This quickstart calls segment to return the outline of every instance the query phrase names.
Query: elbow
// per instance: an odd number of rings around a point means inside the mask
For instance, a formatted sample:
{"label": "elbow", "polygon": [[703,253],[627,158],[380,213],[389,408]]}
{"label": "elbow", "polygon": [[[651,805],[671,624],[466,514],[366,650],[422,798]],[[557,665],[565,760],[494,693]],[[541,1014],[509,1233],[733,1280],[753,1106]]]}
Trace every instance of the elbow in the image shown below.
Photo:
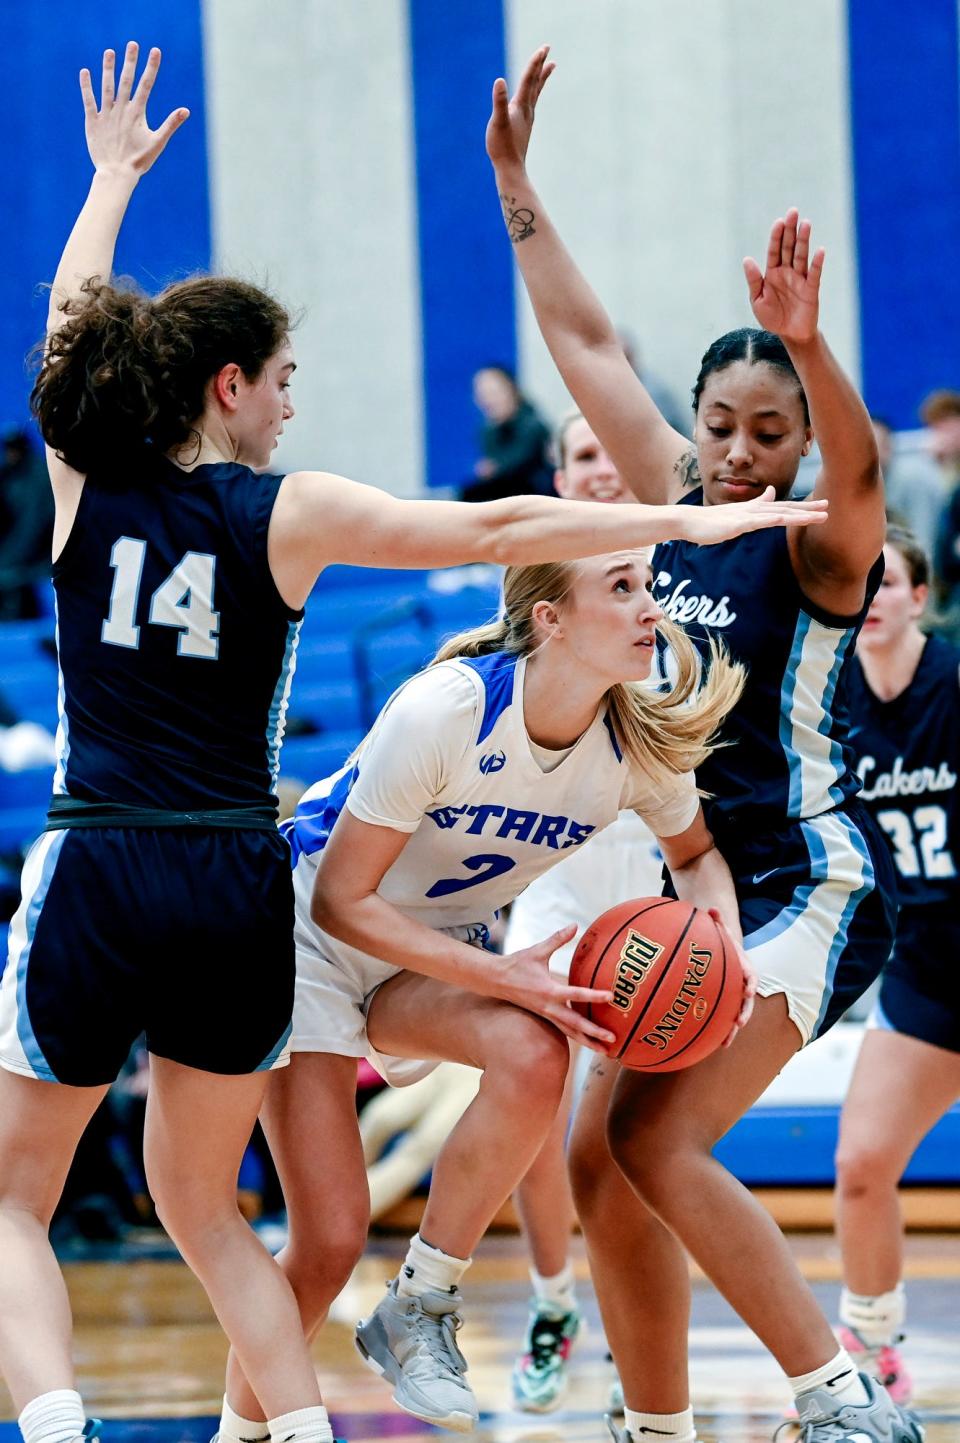
{"label": "elbow", "polygon": [[311,898],[310,911],[311,920],[317,926],[334,937],[342,938],[342,907],[338,907],[329,889],[324,884],[318,875]]}
{"label": "elbow", "polygon": [[543,518],[543,506],[550,503],[547,497],[518,496],[487,503],[477,508],[488,513],[482,518],[483,532],[480,539],[483,555],[477,558],[499,566],[507,566],[522,561],[523,539],[529,540],[529,525]]}

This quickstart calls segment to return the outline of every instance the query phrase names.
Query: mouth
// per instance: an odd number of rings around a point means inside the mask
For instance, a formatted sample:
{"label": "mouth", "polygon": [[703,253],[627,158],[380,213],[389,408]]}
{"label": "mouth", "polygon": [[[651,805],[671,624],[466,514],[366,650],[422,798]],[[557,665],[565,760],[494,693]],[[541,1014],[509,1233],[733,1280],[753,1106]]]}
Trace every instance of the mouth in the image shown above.
{"label": "mouth", "polygon": [[651,636],[643,638],[634,643],[634,647],[645,648],[653,650],[655,643],[655,638]]}
{"label": "mouth", "polygon": [[766,488],[767,483],[755,480],[749,477],[722,475],[715,478],[715,484],[723,488],[724,492],[731,497],[755,496],[761,494]]}

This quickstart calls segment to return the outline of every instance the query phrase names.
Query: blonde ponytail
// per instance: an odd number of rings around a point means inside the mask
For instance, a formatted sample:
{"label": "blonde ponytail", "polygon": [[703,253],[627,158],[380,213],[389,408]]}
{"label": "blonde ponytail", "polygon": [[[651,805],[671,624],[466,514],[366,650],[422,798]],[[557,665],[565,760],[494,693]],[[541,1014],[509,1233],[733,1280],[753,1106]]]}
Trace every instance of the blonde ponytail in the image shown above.
{"label": "blonde ponytail", "polygon": [[[677,675],[667,690],[654,690],[649,684],[632,682],[616,684],[605,694],[613,732],[628,764],[642,771],[656,783],[698,768],[721,742],[717,738],[718,729],[739,698],[745,682],[745,667],[730,660],[724,645],[711,638],[706,659],[702,657],[682,627],[664,618],[656,628],[671,650]],[[430,665],[463,656],[474,657],[499,650],[529,656],[540,644],[531,612],[538,601],[561,604],[577,578],[578,563],[562,562],[507,568],[504,579],[504,616],[498,620],[456,635],[440,648]]]}
{"label": "blonde ponytail", "polygon": [[607,703],[612,727],[625,758],[655,781],[664,781],[678,774],[696,770],[722,742],[717,739],[717,731],[742,694],[746,673],[742,664],[731,662],[724,646],[711,637],[707,656],[704,661],[682,627],[665,619],[656,628],[669,647],[676,664],[676,679],[668,691],[654,691],[641,683],[621,683],[608,690]]}

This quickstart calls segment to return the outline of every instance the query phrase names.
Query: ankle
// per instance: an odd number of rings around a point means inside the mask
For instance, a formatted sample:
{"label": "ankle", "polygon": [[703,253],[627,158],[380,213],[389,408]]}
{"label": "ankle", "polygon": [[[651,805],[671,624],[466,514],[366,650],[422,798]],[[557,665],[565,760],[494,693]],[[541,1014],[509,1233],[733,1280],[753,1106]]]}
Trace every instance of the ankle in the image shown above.
{"label": "ankle", "polygon": [[29,1402],[19,1416],[18,1424],[25,1443],[71,1443],[81,1434],[85,1424],[85,1410],[79,1393],[72,1389],[57,1389],[40,1395]]}
{"label": "ankle", "polygon": [[696,1431],[692,1407],[677,1413],[652,1413],[635,1411],[628,1408],[624,1408],[625,1426],[632,1443],[653,1443],[662,1438],[667,1443],[696,1443]]}
{"label": "ankle", "polygon": [[268,1425],[270,1443],[334,1443],[333,1434],[326,1409],[322,1404],[284,1414],[270,1420]]}
{"label": "ankle", "polygon": [[452,1292],[456,1290],[465,1272],[472,1260],[454,1257],[424,1241],[418,1232],[411,1239],[407,1255],[398,1275],[397,1286],[398,1296],[419,1296],[428,1291]]}
{"label": "ankle", "polygon": [[267,1443],[270,1437],[269,1424],[264,1420],[250,1420],[236,1413],[231,1407],[226,1396],[224,1396],[218,1435],[220,1443]]}

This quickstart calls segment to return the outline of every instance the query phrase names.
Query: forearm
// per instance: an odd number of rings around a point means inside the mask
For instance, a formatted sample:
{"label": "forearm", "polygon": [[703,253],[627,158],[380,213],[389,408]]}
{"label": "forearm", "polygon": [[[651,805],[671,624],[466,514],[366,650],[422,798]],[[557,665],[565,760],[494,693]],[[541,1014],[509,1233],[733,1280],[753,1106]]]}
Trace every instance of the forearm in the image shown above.
{"label": "forearm", "polygon": [[739,944],[742,940],[738,903],[732,876],[725,859],[714,845],[682,866],[669,869],[678,897],[704,910],[713,908],[718,911],[726,928]]}
{"label": "forearm", "polygon": [[67,241],[58,266],[51,291],[47,330],[54,330],[60,325],[63,306],[80,295],[83,283],[93,276],[99,276],[106,280],[110,277],[118,234],[138,178],[132,171],[95,171],[87,197]]}
{"label": "forearm", "polygon": [[486,559],[502,565],[525,565],[570,560],[613,551],[641,549],[672,539],[690,539],[693,508],[673,505],[632,505],[626,508],[599,503],[526,496],[486,503],[476,509],[484,513],[481,519],[489,531]]}
{"label": "forearm", "polygon": [[495,995],[496,956],[452,938],[446,934],[408,917],[376,893],[351,901],[348,906],[327,896],[319,884],[314,895],[312,913],[314,921],[333,936],[355,948],[392,965],[443,981],[483,995]]}
{"label": "forearm", "polygon": [[836,481],[845,486],[859,485],[870,488],[881,485],[877,447],[868,412],[857,390],[832,353],[820,331],[808,342],[802,343],[786,340],[785,344],[804,389],[828,484]]}
{"label": "forearm", "polygon": [[599,300],[576,265],[551,222],[524,168],[497,166],[494,173],[507,231],[542,333],[560,372],[571,385],[565,368],[576,364],[584,353],[603,348],[620,349],[615,329]]}

